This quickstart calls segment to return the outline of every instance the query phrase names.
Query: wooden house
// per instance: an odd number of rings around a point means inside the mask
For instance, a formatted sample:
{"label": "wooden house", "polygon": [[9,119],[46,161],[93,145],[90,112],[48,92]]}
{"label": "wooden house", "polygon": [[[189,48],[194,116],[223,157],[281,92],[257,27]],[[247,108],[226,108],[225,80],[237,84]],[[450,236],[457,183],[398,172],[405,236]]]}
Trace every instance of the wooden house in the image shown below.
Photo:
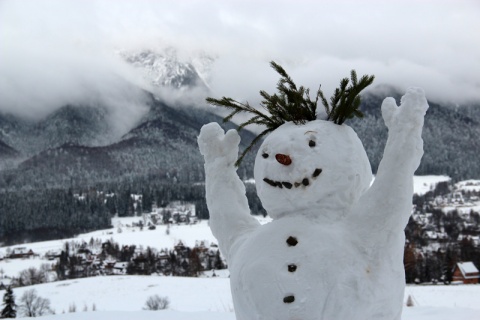
{"label": "wooden house", "polygon": [[479,282],[479,278],[480,274],[478,269],[476,267],[472,262],[458,262],[455,267],[453,273],[453,281],[461,281],[465,284],[478,284]]}
{"label": "wooden house", "polygon": [[11,254],[7,257],[11,259],[26,258],[33,256],[34,256],[34,252],[30,249],[31,250],[28,250],[24,247],[20,247],[13,249],[11,253]]}

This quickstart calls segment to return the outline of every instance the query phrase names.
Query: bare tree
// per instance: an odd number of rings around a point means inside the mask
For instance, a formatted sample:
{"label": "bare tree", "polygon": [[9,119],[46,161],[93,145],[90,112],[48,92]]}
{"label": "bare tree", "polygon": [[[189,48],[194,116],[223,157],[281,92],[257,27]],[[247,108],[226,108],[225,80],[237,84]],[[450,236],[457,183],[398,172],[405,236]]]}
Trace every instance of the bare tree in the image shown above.
{"label": "bare tree", "polygon": [[153,311],[159,310],[163,310],[168,308],[170,302],[168,297],[161,297],[157,295],[153,295],[148,298],[146,302],[146,307],[143,309],[150,310],[155,310]]}
{"label": "bare tree", "polygon": [[69,306],[69,308],[68,312],[71,313],[75,313],[77,308],[75,303],[71,303]]}
{"label": "bare tree", "polygon": [[42,274],[39,270],[34,267],[31,267],[27,269],[20,272],[19,275],[18,282],[20,286],[26,286],[38,284],[45,282],[45,279],[44,274]]}
{"label": "bare tree", "polygon": [[54,314],[54,312],[50,307],[50,300],[38,296],[35,289],[31,289],[24,292],[20,299],[20,305],[19,305],[22,316],[29,317],[34,317],[46,315],[50,314]]}
{"label": "bare tree", "polygon": [[51,264],[46,263],[42,263],[39,269],[40,276],[41,274],[41,278],[44,283],[52,281],[55,281],[54,277],[52,280],[52,275],[54,275],[53,271],[52,273],[53,268]]}

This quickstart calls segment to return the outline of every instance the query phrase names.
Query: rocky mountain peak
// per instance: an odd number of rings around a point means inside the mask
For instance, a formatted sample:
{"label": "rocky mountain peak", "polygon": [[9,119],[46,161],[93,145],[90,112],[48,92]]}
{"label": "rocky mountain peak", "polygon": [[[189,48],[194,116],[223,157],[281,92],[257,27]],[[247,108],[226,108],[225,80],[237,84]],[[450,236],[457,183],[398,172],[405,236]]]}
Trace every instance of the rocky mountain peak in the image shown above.
{"label": "rocky mountain peak", "polygon": [[119,51],[118,53],[123,59],[141,72],[144,79],[154,86],[167,87],[171,87],[176,89],[193,88],[198,86],[208,88],[207,80],[209,71],[215,59],[203,54],[190,58],[181,57],[175,48],[167,48],[162,51],[156,51],[149,49],[134,51]]}

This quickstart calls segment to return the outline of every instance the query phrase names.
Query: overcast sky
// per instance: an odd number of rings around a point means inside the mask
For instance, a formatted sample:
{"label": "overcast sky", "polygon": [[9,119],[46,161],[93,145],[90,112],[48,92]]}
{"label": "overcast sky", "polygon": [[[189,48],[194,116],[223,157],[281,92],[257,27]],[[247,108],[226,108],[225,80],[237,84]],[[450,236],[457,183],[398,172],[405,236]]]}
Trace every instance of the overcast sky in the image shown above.
{"label": "overcast sky", "polygon": [[278,77],[268,65],[269,60],[275,60],[284,66],[296,82],[316,90],[321,82],[325,95],[330,96],[340,79],[348,75],[351,69],[356,69],[358,74],[375,74],[375,84],[391,84],[403,90],[410,85],[424,87],[429,99],[464,103],[469,100],[480,100],[480,0],[354,1],[226,1],[200,1],[186,0],[164,1],[113,1],[80,0],[76,1],[0,0],[0,109],[32,117],[43,116],[61,104],[79,101],[85,98],[109,100],[113,104],[123,102],[122,114],[135,113],[136,106],[141,104],[136,92],[127,89],[121,79],[126,78],[134,82],[139,80],[113,55],[114,50],[173,46],[186,56],[203,52],[216,56],[211,87],[213,96],[231,96],[241,100],[254,100],[260,89],[273,90]]}

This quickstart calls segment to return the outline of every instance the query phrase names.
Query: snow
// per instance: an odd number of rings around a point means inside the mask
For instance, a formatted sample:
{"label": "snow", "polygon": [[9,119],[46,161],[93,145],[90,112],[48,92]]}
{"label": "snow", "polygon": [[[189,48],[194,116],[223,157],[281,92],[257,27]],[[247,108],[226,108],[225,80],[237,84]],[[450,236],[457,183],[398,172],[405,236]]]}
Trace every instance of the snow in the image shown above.
{"label": "snow", "polygon": [[413,190],[412,179],[423,155],[422,126],[428,105],[422,88],[410,88],[402,98],[400,108],[392,97],[385,99],[382,105],[382,114],[389,131],[385,152],[373,184],[369,162],[362,144],[351,127],[321,120],[311,121],[301,125],[286,122],[268,135],[260,147],[255,162],[254,173],[258,195],[272,222],[262,226],[251,217],[244,186],[237,175],[234,163],[238,154],[239,135],[232,129],[225,134],[218,124],[212,123],[203,126],[198,140],[200,151],[205,159],[206,185],[206,197],[210,215],[210,226],[229,265],[232,294],[237,320],[264,319],[366,319],[400,319],[405,284],[403,263],[404,229],[410,216]]}
{"label": "snow", "polygon": [[54,262],[38,257],[31,257],[33,258],[21,259],[7,259],[0,261],[0,272],[2,269],[5,276],[14,277],[18,276],[18,273],[31,267],[39,269],[41,265],[45,263],[51,264]]}
{"label": "snow", "polygon": [[426,176],[414,176],[414,193],[418,195],[423,195],[430,191],[432,191],[439,182],[449,181],[452,179],[451,178],[447,176],[437,175],[428,175]]}
{"label": "snow", "polygon": [[455,184],[455,188],[456,190],[471,191],[480,191],[480,180],[476,180],[470,179],[471,180],[467,180],[461,181]]}
{"label": "snow", "polygon": [[[56,315],[41,317],[46,320],[128,320],[133,319],[154,320],[235,320],[229,282],[228,278],[183,278],[148,276],[108,276],[64,281],[14,289],[14,293],[17,300],[27,290],[35,288],[39,296],[50,299],[52,308],[56,311]],[[447,286],[443,285],[429,286],[406,286],[404,305],[409,295],[413,297],[414,307],[404,307],[402,320],[423,320],[480,319],[480,306],[477,301],[480,294],[480,285],[469,285]],[[170,301],[170,306],[167,310],[155,311],[149,311],[143,310],[147,298],[155,294],[168,297]],[[74,303],[76,307],[76,313],[68,313],[68,309]],[[91,311],[94,303],[97,311]],[[87,306],[88,312],[81,311]]]}
{"label": "snow", "polygon": [[[202,220],[195,224],[189,225],[179,225],[171,224],[169,234],[166,233],[167,225],[157,225],[155,230],[149,230],[145,226],[141,232],[139,227],[127,227],[132,225],[132,222],[137,222],[143,219],[140,217],[129,217],[127,218],[116,218],[112,219],[113,228],[95,231],[89,233],[81,234],[76,237],[67,239],[38,242],[0,248],[0,253],[5,254],[8,248],[12,250],[17,247],[25,247],[42,256],[49,251],[57,251],[63,249],[65,242],[74,241],[81,243],[83,241],[88,243],[91,238],[98,239],[102,241],[113,240],[121,245],[133,245],[160,249],[167,248],[171,249],[181,240],[185,246],[194,247],[197,241],[205,241],[207,245],[213,243],[217,243],[208,226],[208,221]],[[2,268],[4,261],[0,261],[0,268]],[[117,232],[120,226],[121,232]],[[33,266],[39,266],[40,262]],[[25,261],[25,265],[30,264]],[[35,258],[31,261],[37,261]]]}
{"label": "snow", "polygon": [[480,272],[478,270],[472,262],[458,262],[457,264],[461,271],[464,276],[469,273],[476,273]]}

